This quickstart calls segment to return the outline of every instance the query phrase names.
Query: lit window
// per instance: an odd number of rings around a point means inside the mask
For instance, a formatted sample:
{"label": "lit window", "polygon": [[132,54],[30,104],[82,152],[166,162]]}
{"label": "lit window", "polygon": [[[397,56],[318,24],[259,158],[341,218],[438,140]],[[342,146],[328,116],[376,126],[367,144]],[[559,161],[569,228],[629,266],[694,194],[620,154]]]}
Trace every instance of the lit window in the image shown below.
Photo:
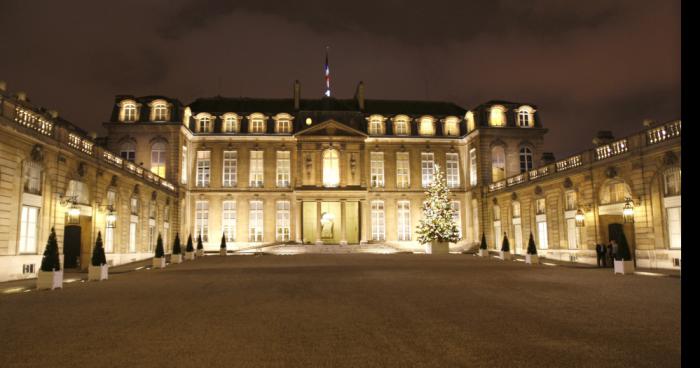
{"label": "lit window", "polygon": [[470,163],[469,161],[470,177],[470,184],[472,187],[477,185],[477,161],[476,150],[477,149],[473,148],[469,150],[469,157]]}
{"label": "lit window", "polygon": [[565,193],[565,199],[566,209],[567,211],[576,210],[577,208],[577,193],[574,191],[568,191],[566,192]]}
{"label": "lit window", "polygon": [[566,217],[567,233],[567,237],[569,249],[578,249],[580,242],[580,234],[579,229],[576,225],[575,217]]}
{"label": "lit window", "polygon": [[204,133],[206,133],[211,132],[212,124],[212,120],[210,115],[205,113],[201,113],[196,116],[197,125],[197,132]]}
{"label": "lit window", "polygon": [[452,188],[456,188],[460,186],[459,165],[459,159],[457,153],[447,153],[446,162],[446,179],[448,187]]}
{"label": "lit window", "polygon": [[236,186],[237,182],[237,151],[223,151],[223,168],[222,185],[225,187],[232,187]]}
{"label": "lit window", "polygon": [[512,215],[513,231],[515,247],[517,253],[521,253],[523,245],[522,228],[521,213],[521,209],[520,202],[514,201],[512,204]]}
{"label": "lit window", "polygon": [[136,103],[130,100],[125,100],[127,101],[122,101],[121,106],[121,122],[135,122],[138,118],[137,106]]}
{"label": "lit window", "polygon": [[445,119],[444,126],[444,130],[443,134],[446,136],[459,136],[459,119],[456,117],[449,117]]}
{"label": "lit window", "polygon": [[264,170],[263,151],[250,151],[249,177],[249,183],[250,187],[263,187],[264,183]]}
{"label": "lit window", "polygon": [[534,109],[529,106],[522,106],[517,110],[518,114],[518,127],[533,127],[534,125],[533,117]]}
{"label": "lit window", "polygon": [[533,166],[532,152],[529,148],[525,147],[521,147],[519,155],[520,159],[520,172],[523,173],[527,172],[531,170]]}
{"label": "lit window", "polygon": [[120,151],[120,157],[124,159],[125,160],[133,162],[135,161],[135,143],[132,141],[126,141],[121,144]]}
{"label": "lit window", "polygon": [[381,241],[385,240],[385,223],[384,202],[379,200],[371,201],[371,235],[373,241]]}
{"label": "lit window", "polygon": [[276,240],[284,242],[290,240],[290,201],[277,201],[276,226]]}
{"label": "lit window", "polygon": [[210,183],[210,170],[211,166],[210,157],[210,151],[197,151],[196,174],[196,187],[208,187]]}
{"label": "lit window", "polygon": [[278,114],[275,118],[276,121],[275,128],[276,133],[291,133],[292,131],[292,124],[291,126],[292,117],[285,113],[283,114]]}
{"label": "lit window", "polygon": [[139,214],[139,201],[138,197],[134,196],[132,196],[130,200],[130,211],[131,215],[138,216]]}
{"label": "lit window", "polygon": [[668,197],[673,196],[677,196],[681,195],[681,169],[677,167],[671,168],[664,171],[664,194]]}
{"label": "lit window", "polygon": [[467,131],[470,132],[474,130],[475,128],[475,124],[474,115],[472,111],[468,111],[465,116],[465,117],[467,124]]}
{"label": "lit window", "polygon": [[259,113],[254,113],[256,114],[251,114],[249,117],[249,133],[265,133],[266,129],[265,128],[265,116]]}
{"label": "lit window", "polygon": [[152,102],[152,115],[151,120],[155,122],[168,121],[168,110],[167,103],[162,100],[157,100]]}
{"label": "lit window", "polygon": [[222,209],[223,208],[222,218],[222,222],[223,232],[227,242],[234,242],[236,237],[236,225],[237,221],[236,214],[236,202],[231,200],[223,201]]}
{"label": "lit window", "polygon": [[136,246],[137,234],[138,224],[137,222],[132,220],[129,224],[129,252],[134,253],[136,252]]}
{"label": "lit window", "polygon": [[237,115],[232,113],[228,113],[223,115],[223,124],[222,131],[226,133],[234,133],[239,132],[240,128],[239,123],[239,119]]}
{"label": "lit window", "polygon": [[371,152],[370,155],[371,159],[370,161],[371,175],[370,179],[371,187],[384,187],[384,157],[383,152]]}
{"label": "lit window", "polygon": [[42,165],[38,162],[30,161],[26,161],[23,166],[23,170],[24,174],[23,183],[24,192],[32,194],[41,195],[42,183]]}
{"label": "lit window", "polygon": [[409,188],[410,184],[410,175],[409,152],[398,152],[396,158],[397,188],[403,188],[401,189]]}
{"label": "lit window", "polygon": [[338,151],[334,149],[328,149],[323,152],[323,185],[326,187],[338,187],[340,179],[339,156]]}
{"label": "lit window", "polygon": [[498,105],[493,105],[490,110],[490,116],[489,120],[490,126],[495,127],[502,127],[506,125],[505,107]]}
{"label": "lit window", "polygon": [[667,229],[669,248],[674,249],[681,249],[681,242],[682,238],[681,233],[682,226],[681,195],[681,169],[678,167],[674,167],[665,170],[663,174],[664,186],[664,193],[663,204],[665,209],[666,217]]}
{"label": "lit window", "polygon": [[460,201],[451,201],[450,204],[452,211],[452,218],[453,222],[457,228],[458,230],[458,237],[461,238],[462,236],[462,231],[461,212],[461,208]]}
{"label": "lit window", "polygon": [[420,120],[419,130],[419,134],[425,136],[431,136],[435,135],[435,131],[434,120],[432,117],[429,117],[425,116],[427,117],[422,117]]}
{"label": "lit window", "polygon": [[492,182],[496,182],[505,179],[506,175],[505,170],[506,165],[505,162],[505,152],[503,146],[494,146],[491,151],[492,167]]}
{"label": "lit window", "polygon": [[522,217],[521,216],[521,206],[519,201],[514,201],[512,204],[513,217],[516,218]]}
{"label": "lit window", "polygon": [[285,188],[290,186],[290,151],[277,151],[277,170],[276,174],[277,180],[277,187]]}
{"label": "lit window", "polygon": [[156,202],[152,200],[149,204],[149,218],[151,219],[155,219],[157,214],[157,207]]}
{"label": "lit window", "polygon": [[249,202],[249,242],[263,242],[263,202],[259,200],[254,200]]}
{"label": "lit window", "polygon": [[546,213],[546,203],[544,198],[538,198],[540,199],[536,199],[536,214],[538,215],[542,215]]}
{"label": "lit window", "polygon": [[183,184],[187,184],[188,178],[188,160],[187,147],[183,145],[182,149],[181,166],[181,183]]}
{"label": "lit window", "polygon": [[393,120],[394,134],[402,136],[410,135],[410,128],[409,123],[410,119],[405,115],[397,115]]}
{"label": "lit window", "polygon": [[500,219],[500,206],[494,204],[493,209],[493,225],[494,249],[500,249],[503,240],[503,236],[502,225]]}
{"label": "lit window", "polygon": [[196,201],[195,222],[195,240],[201,236],[203,244],[208,242],[208,211],[209,207],[208,205],[208,201]]}
{"label": "lit window", "polygon": [[369,117],[369,134],[372,135],[383,135],[385,134],[384,123],[384,118],[380,115],[373,115]]}
{"label": "lit window", "polygon": [[151,172],[165,179],[166,173],[166,147],[165,143],[161,142],[157,142],[152,145],[151,152]]}
{"label": "lit window", "polygon": [[429,187],[434,181],[434,153],[428,152],[422,152],[421,155],[421,166],[422,182],[422,186],[425,188]]}
{"label": "lit window", "polygon": [[22,206],[21,215],[20,228],[19,251],[20,254],[35,254],[37,251],[38,225],[38,218],[39,208],[30,206]]}
{"label": "lit window", "polygon": [[548,239],[547,224],[546,217],[545,218],[539,219],[538,219],[536,223],[537,225],[537,230],[539,242],[539,247],[542,249],[548,249]]}
{"label": "lit window", "polygon": [[411,241],[411,232],[410,209],[410,201],[406,200],[402,200],[397,202],[397,213],[398,235],[398,241]]}

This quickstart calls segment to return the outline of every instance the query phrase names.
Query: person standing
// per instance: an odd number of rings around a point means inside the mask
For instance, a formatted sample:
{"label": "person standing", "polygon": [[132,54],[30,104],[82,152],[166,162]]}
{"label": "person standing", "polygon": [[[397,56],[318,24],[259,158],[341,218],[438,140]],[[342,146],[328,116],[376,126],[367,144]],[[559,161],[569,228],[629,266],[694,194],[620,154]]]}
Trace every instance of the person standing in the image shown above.
{"label": "person standing", "polygon": [[596,245],[597,265],[599,267],[605,267],[606,265],[605,258],[606,250],[604,245],[599,243],[597,244]]}
{"label": "person standing", "polygon": [[612,242],[609,242],[607,246],[606,256],[607,262],[608,260],[607,266],[610,267],[613,265],[613,256],[614,258],[613,247]]}

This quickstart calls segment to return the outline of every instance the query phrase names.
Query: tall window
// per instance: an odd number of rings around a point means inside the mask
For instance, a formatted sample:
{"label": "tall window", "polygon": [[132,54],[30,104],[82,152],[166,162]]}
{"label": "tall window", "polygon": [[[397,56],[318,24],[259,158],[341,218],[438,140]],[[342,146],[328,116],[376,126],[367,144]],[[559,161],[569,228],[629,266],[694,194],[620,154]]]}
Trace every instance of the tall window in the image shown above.
{"label": "tall window", "polygon": [[138,222],[136,221],[132,218],[129,224],[129,252],[134,253],[136,252],[137,230],[138,226]]}
{"label": "tall window", "polygon": [[548,249],[548,235],[547,226],[546,207],[546,203],[544,198],[540,198],[535,200],[536,218],[536,223],[539,245],[541,249]]}
{"label": "tall window", "polygon": [[448,187],[452,188],[456,188],[460,186],[459,163],[459,158],[457,153],[447,153],[446,158],[446,179]]}
{"label": "tall window", "polygon": [[393,120],[394,134],[403,136],[411,134],[410,133],[409,118],[405,115],[397,115]]}
{"label": "tall window", "polygon": [[371,178],[370,176],[371,187],[384,187],[384,156],[383,152],[371,152],[370,154],[371,160],[370,159]]}
{"label": "tall window", "polygon": [[494,241],[494,245],[495,249],[499,249],[503,239],[503,234],[501,222],[500,211],[500,206],[494,204],[493,209],[493,219]]}
{"label": "tall window", "polygon": [[[116,223],[106,224],[105,230],[104,247],[106,253],[112,253],[114,249],[114,239]],[[106,192],[106,202],[107,208],[116,211],[117,207],[117,203],[116,199],[117,191],[111,189]]]}
{"label": "tall window", "polygon": [[541,215],[546,214],[546,203],[545,198],[538,198],[540,199],[536,199],[535,203],[536,207],[535,207],[537,216],[538,215]]}
{"label": "tall window", "polygon": [[212,124],[211,117],[209,114],[199,114],[197,119],[198,127],[198,132],[206,133],[211,131]]}
{"label": "tall window", "polygon": [[478,202],[476,199],[472,199],[471,208],[471,212],[472,218],[471,222],[473,233],[473,239],[479,239],[480,234],[479,225],[479,211]]}
{"label": "tall window", "polygon": [[223,168],[222,185],[225,187],[232,187],[236,186],[237,182],[237,151],[223,151]]}
{"label": "tall window", "polygon": [[24,163],[23,167],[24,175],[23,182],[23,186],[24,192],[32,194],[41,195],[42,185],[42,166],[40,163],[28,160]]}
{"label": "tall window", "polygon": [[250,151],[249,183],[250,187],[263,187],[264,183],[264,166],[263,157],[264,151]]}
{"label": "tall window", "polygon": [[339,158],[338,151],[334,149],[328,149],[323,152],[323,185],[326,187],[338,187],[340,179]]}
{"label": "tall window", "polygon": [[384,119],[382,116],[378,115],[373,115],[369,117],[369,134],[372,135],[383,135],[385,134],[384,125]]}
{"label": "tall window", "polygon": [[234,114],[225,114],[223,118],[223,132],[230,133],[234,133],[239,132],[240,129],[238,116]]}
{"label": "tall window", "polygon": [[435,131],[434,120],[432,117],[423,117],[420,119],[419,130],[419,134],[425,136],[431,136],[435,135]]}
{"label": "tall window", "polygon": [[120,157],[126,160],[133,162],[135,161],[135,143],[131,141],[126,141],[121,144],[120,151]]}
{"label": "tall window", "polygon": [[523,243],[522,230],[521,213],[521,209],[520,202],[514,201],[512,204],[512,217],[514,241],[515,245],[516,253],[520,254],[522,251]]}
{"label": "tall window", "polygon": [[134,196],[133,195],[130,199],[130,211],[131,215],[138,216],[139,214],[140,205],[138,197]]}
{"label": "tall window", "polygon": [[523,173],[530,171],[533,167],[532,152],[529,148],[523,146],[520,150],[520,155],[519,153],[520,161],[520,172]]}
{"label": "tall window", "polygon": [[500,146],[494,146],[491,151],[492,165],[492,182],[496,182],[505,179],[506,176],[505,171],[505,154],[504,147],[499,145]]}
{"label": "tall window", "polygon": [[668,197],[681,195],[681,172],[680,168],[676,167],[674,168],[666,169],[664,172],[664,194]]}
{"label": "tall window", "polygon": [[452,211],[453,218],[452,218],[458,230],[458,235],[460,239],[462,236],[462,231],[461,212],[461,208],[460,201],[451,201],[450,204]]}
{"label": "tall window", "polygon": [[208,212],[209,210],[208,201],[196,201],[195,222],[195,241],[200,235],[204,243],[208,242]]}
{"label": "tall window", "polygon": [[163,101],[157,101],[153,103],[152,112],[152,120],[156,122],[159,122],[168,120],[168,111],[167,104]]}
{"label": "tall window", "polygon": [[681,249],[681,230],[682,226],[681,195],[681,168],[675,167],[664,170],[664,194],[663,203],[666,214],[667,230],[670,249]]}
{"label": "tall window", "polygon": [[371,235],[373,241],[381,241],[385,240],[385,221],[384,202],[380,200],[376,200],[371,202]]}
{"label": "tall window", "polygon": [[264,115],[257,113],[250,115],[249,120],[250,124],[249,129],[249,133],[265,133],[266,129],[265,128],[265,119]]}
{"label": "tall window", "polygon": [[254,200],[250,201],[249,216],[249,242],[263,242],[263,202],[259,200]]}
{"label": "tall window", "polygon": [[411,241],[411,232],[410,209],[410,201],[406,200],[402,200],[397,202],[397,213],[398,235],[398,241]]}
{"label": "tall window", "polygon": [[469,150],[469,156],[470,180],[470,184],[472,187],[477,185],[477,159],[476,150],[477,149],[473,148]]}
{"label": "tall window", "polygon": [[523,106],[518,109],[518,126],[521,127],[530,127],[534,126],[533,117],[534,110],[531,107],[527,106]]}
{"label": "tall window", "polygon": [[421,163],[422,185],[424,188],[430,186],[434,180],[434,153],[430,152],[422,152],[421,155]]}
{"label": "tall window", "polygon": [[157,209],[156,201],[152,200],[151,200],[149,204],[149,218],[152,219],[156,219]]}
{"label": "tall window", "polygon": [[292,117],[285,113],[280,113],[275,118],[275,133],[292,133]]}
{"label": "tall window", "polygon": [[575,191],[571,190],[572,191],[566,191],[565,194],[565,210],[568,211],[576,210],[577,208],[577,194]]}
{"label": "tall window", "polygon": [[571,216],[566,218],[567,230],[567,236],[568,244],[570,249],[578,249],[580,242],[580,236],[579,229],[576,225],[575,217]]}
{"label": "tall window", "polygon": [[38,225],[38,218],[39,208],[31,206],[22,206],[21,215],[20,227],[19,250],[19,254],[35,254],[37,251]]}
{"label": "tall window", "polygon": [[490,126],[495,127],[502,127],[506,125],[505,107],[498,105],[491,106],[489,120]]}
{"label": "tall window", "polygon": [[131,102],[124,102],[122,105],[122,121],[125,122],[133,122],[137,120],[137,108],[135,103]]}
{"label": "tall window", "polygon": [[166,147],[165,143],[161,142],[157,142],[152,145],[151,150],[151,172],[165,179],[166,173]]}
{"label": "tall window", "polygon": [[225,200],[222,204],[222,224],[223,232],[227,242],[235,242],[236,234],[236,226],[237,222],[236,209],[236,202],[232,200]]}
{"label": "tall window", "polygon": [[277,206],[276,221],[276,241],[290,241],[290,201],[278,201],[276,205]]}
{"label": "tall window", "polygon": [[410,175],[409,152],[397,152],[396,157],[396,166],[397,184],[397,188],[409,188],[410,184]]}
{"label": "tall window", "polygon": [[277,151],[277,162],[276,177],[277,187],[286,188],[290,186],[290,151]]}
{"label": "tall window", "polygon": [[210,183],[210,170],[211,166],[210,157],[210,151],[197,151],[197,168],[196,187],[208,187]]}
{"label": "tall window", "polygon": [[443,134],[447,136],[458,136],[459,134],[459,119],[456,117],[449,117],[445,119],[444,126],[444,130]]}
{"label": "tall window", "polygon": [[182,149],[181,166],[181,179],[180,179],[182,184],[187,184],[189,174],[188,165],[188,158],[187,147],[183,145]]}

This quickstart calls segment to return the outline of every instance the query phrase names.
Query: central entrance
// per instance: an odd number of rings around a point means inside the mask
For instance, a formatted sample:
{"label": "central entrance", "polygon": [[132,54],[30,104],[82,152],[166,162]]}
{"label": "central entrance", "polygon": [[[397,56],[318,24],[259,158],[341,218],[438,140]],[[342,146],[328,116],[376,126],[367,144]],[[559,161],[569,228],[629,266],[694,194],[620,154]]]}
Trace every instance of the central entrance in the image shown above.
{"label": "central entrance", "polygon": [[359,243],[359,202],[355,201],[302,201],[302,236],[304,244],[344,244],[342,243],[354,244]]}

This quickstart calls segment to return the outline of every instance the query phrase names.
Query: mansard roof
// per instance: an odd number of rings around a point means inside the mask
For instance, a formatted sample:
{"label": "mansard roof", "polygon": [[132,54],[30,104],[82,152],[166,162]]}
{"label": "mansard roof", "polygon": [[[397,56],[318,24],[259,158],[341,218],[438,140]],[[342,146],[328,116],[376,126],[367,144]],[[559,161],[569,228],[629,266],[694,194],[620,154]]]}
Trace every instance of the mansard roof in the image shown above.
{"label": "mansard roof", "polygon": [[136,96],[125,94],[115,95],[115,103],[114,103],[110,121],[115,122],[119,120],[119,104],[125,100],[132,100],[139,104],[140,104],[140,121],[148,121],[149,111],[149,105],[152,101],[159,100],[164,100],[172,105],[171,112],[171,117],[170,121],[178,121],[182,119],[182,115],[181,112],[183,108],[183,104],[177,99],[161,95]]}

